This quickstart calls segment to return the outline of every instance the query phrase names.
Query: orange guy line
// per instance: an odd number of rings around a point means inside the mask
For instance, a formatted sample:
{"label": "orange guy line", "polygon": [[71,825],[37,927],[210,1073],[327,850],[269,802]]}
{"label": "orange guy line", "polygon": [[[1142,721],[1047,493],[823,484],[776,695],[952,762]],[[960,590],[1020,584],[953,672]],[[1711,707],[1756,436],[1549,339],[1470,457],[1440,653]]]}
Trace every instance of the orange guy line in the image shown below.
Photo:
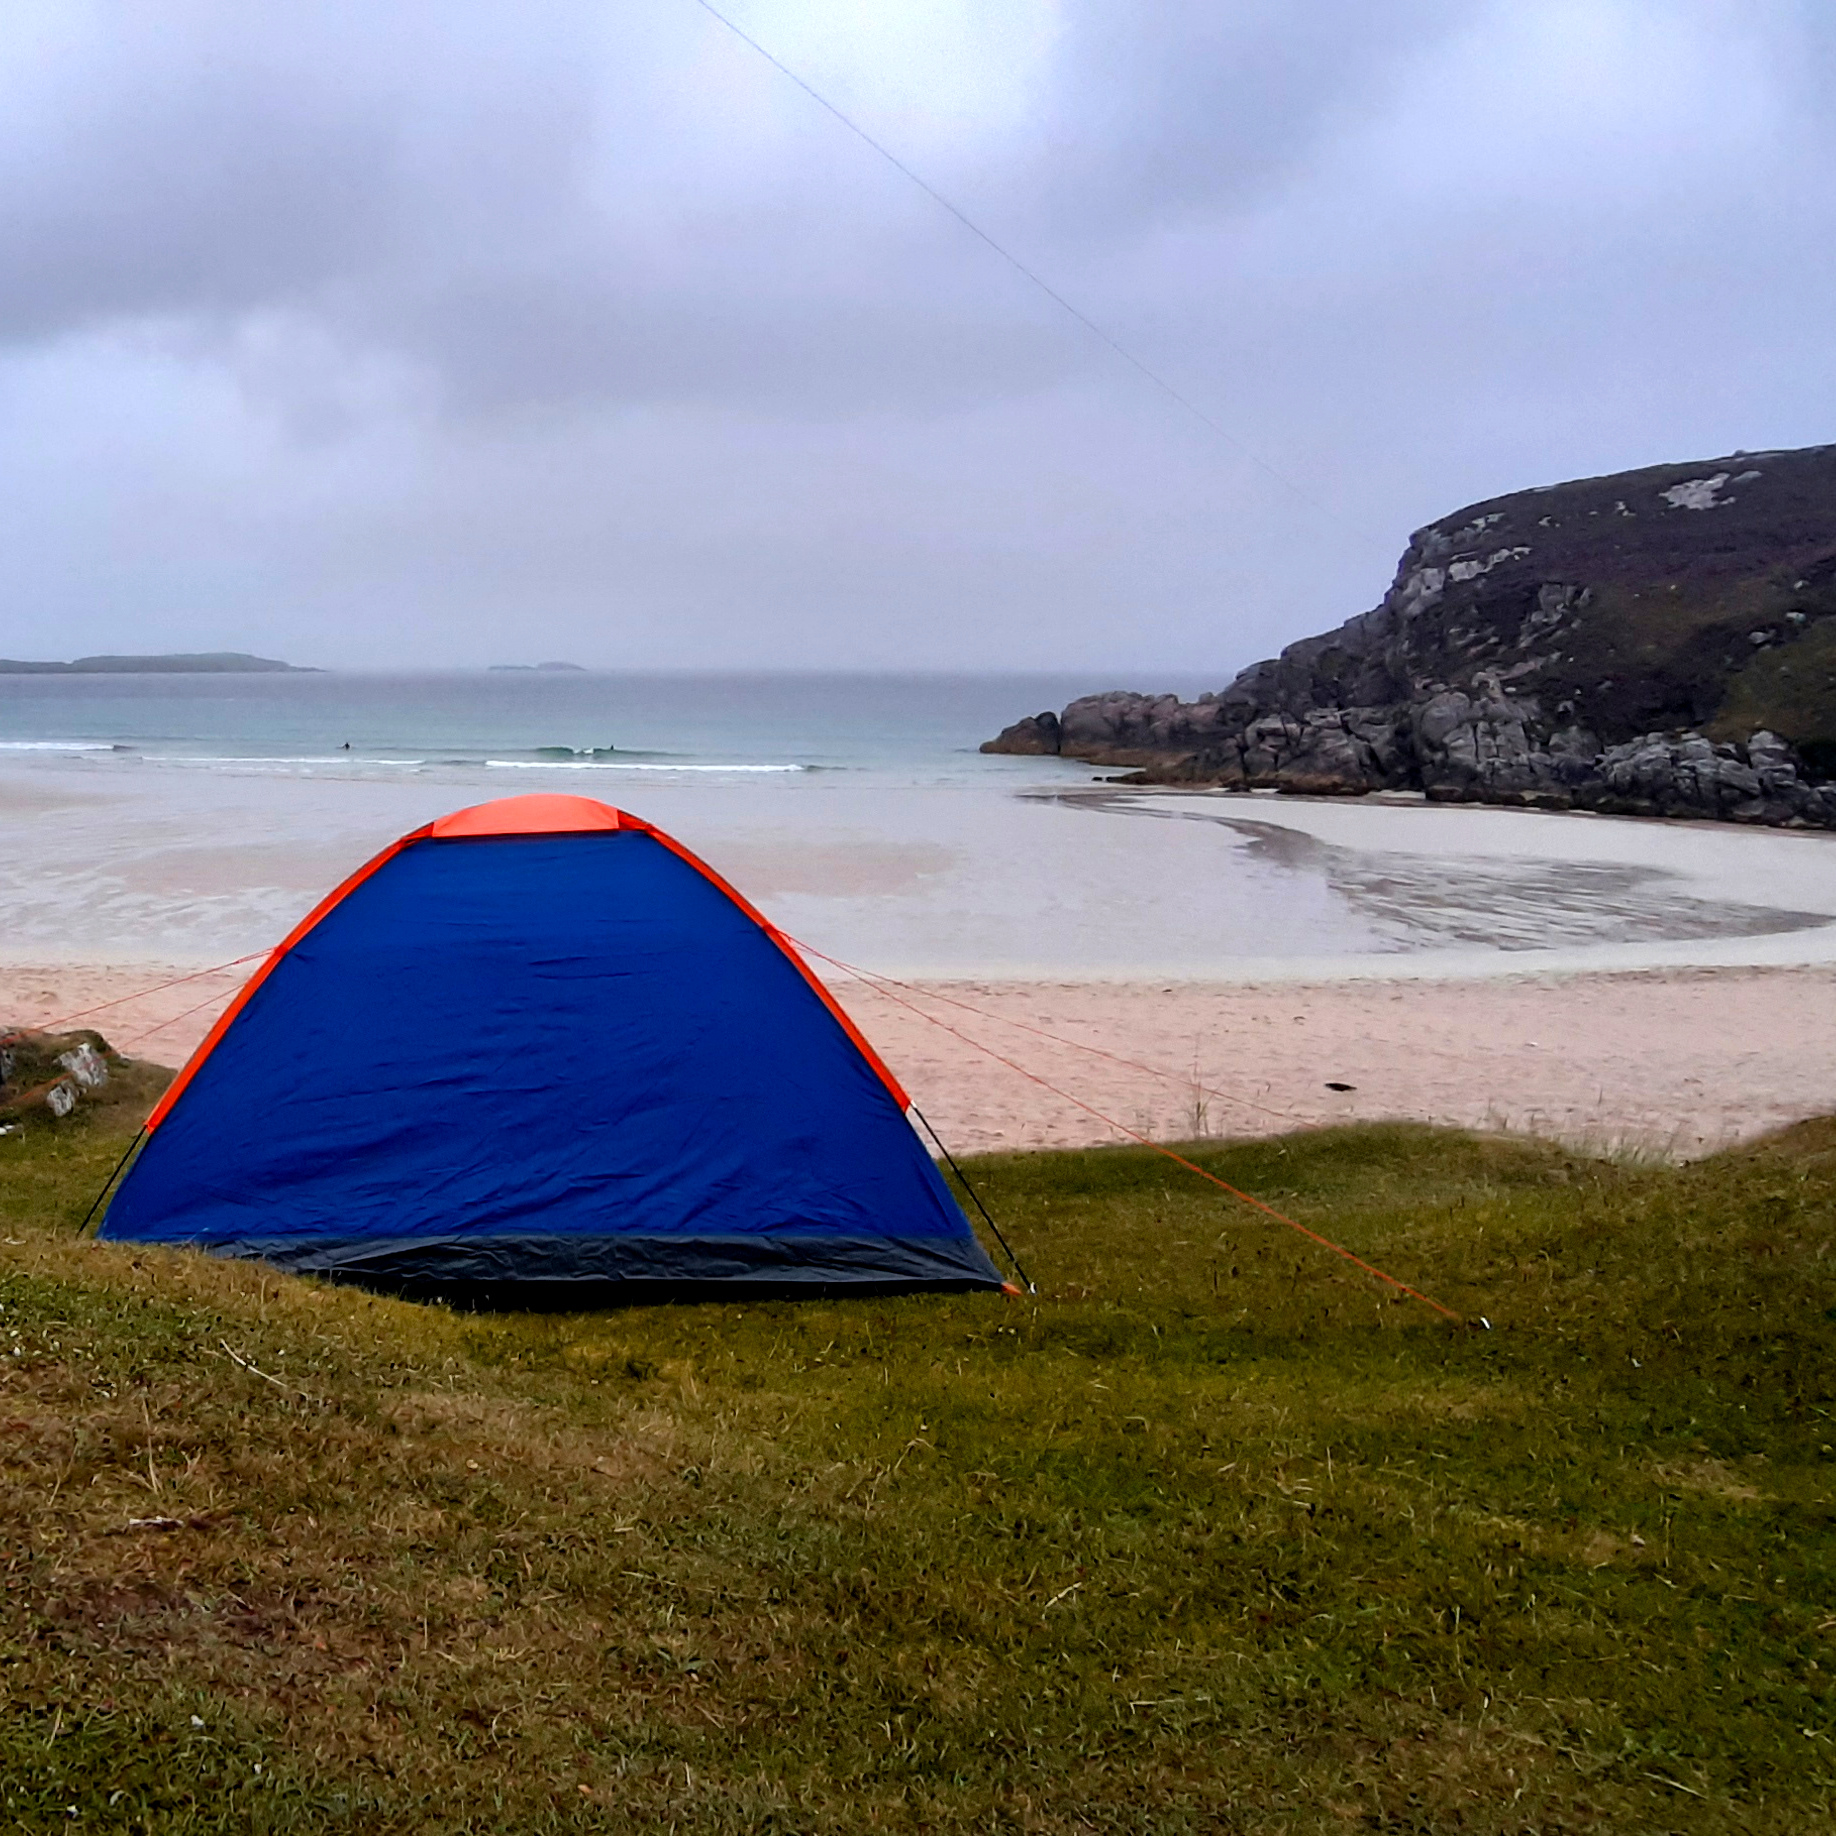
{"label": "orange guy line", "polygon": [[[1182,1156],[1056,1086],[1020,1064],[887,989],[880,990],[891,999],[1112,1128],[1222,1189],[1228,1194],[1316,1243],[1401,1293],[1424,1304],[1451,1321],[1461,1322],[1455,1311],[1368,1262],[1347,1249]],[[873,973],[856,969],[818,951],[810,952],[875,984]]]}

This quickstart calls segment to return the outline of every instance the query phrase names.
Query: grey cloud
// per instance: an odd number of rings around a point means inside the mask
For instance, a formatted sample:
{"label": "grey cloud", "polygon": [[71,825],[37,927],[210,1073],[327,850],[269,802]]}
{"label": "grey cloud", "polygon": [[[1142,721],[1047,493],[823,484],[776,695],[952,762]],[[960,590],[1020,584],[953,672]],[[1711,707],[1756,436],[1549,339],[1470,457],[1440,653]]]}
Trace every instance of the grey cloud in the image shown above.
{"label": "grey cloud", "polygon": [[0,294],[0,333],[14,340],[44,337],[101,321],[178,312],[225,311],[254,306],[379,257],[398,227],[390,183],[397,148],[385,110],[359,102],[316,73],[245,56],[214,34],[202,40],[156,30],[145,13],[120,19],[120,29],[60,48],[0,136],[0,245],[6,249],[7,284]]}
{"label": "grey cloud", "polygon": [[[0,301],[0,338],[37,339],[104,322],[194,318],[208,323],[282,306],[429,368],[449,402],[470,406],[732,397],[781,407],[798,392],[814,413],[898,397],[942,409],[992,390],[1026,394],[1102,358],[937,210],[734,42],[710,47],[703,66],[739,62],[726,80],[800,114],[819,151],[779,162],[776,185],[762,194],[744,163],[711,182],[660,170],[654,147],[673,98],[620,38],[630,13],[561,2],[521,7],[515,51],[467,32],[477,9],[395,4],[274,15],[200,1],[71,33],[40,72],[40,97],[0,143],[0,232],[15,272]],[[1072,12],[1046,93],[1046,146],[998,156],[992,182],[1022,202],[994,216],[1028,252],[1069,231],[1116,237],[1160,212],[1242,188],[1306,144],[1374,62],[1392,63],[1449,9],[1429,3],[1392,10],[1380,34],[1359,6],[1310,8],[1298,30],[1271,4],[1228,11],[1180,0],[1142,6],[1098,0]],[[719,28],[686,4],[673,24],[676,47]],[[1044,213],[1025,206],[1043,170]],[[659,227],[653,192],[678,221]]]}
{"label": "grey cloud", "polygon": [[1419,52],[1483,12],[1482,0],[1404,0],[1378,7],[1356,0],[1324,0],[1298,7],[1281,0],[1222,5],[1215,0],[1085,0],[1070,16],[1051,100],[1051,140],[1038,171],[1040,184],[1065,228],[1169,217],[1250,201],[1303,165],[1314,147],[1351,118],[1367,117],[1381,106]]}
{"label": "grey cloud", "polygon": [[[732,1],[767,42],[823,42],[823,84],[1242,442],[1218,442],[688,0],[346,1],[290,9],[183,0],[144,10],[46,0],[0,56],[0,609],[31,604],[77,649],[145,647],[148,616],[172,648],[274,648],[384,662],[438,643],[450,660],[489,660],[506,616],[590,662],[694,660],[709,649],[796,661],[1231,665],[1374,601],[1407,528],[1493,490],[1645,460],[1831,436],[1836,207],[1827,183],[1833,26],[1817,0],[1317,0],[1066,0],[1045,53],[916,115],[871,36],[882,11],[802,0]],[[999,0],[1036,25],[1048,0]],[[1241,449],[1300,483],[1289,492]]]}
{"label": "grey cloud", "polygon": [[6,249],[7,284],[0,296],[0,339],[33,340],[100,323],[187,315],[214,316],[322,298],[334,287],[370,284],[407,262],[475,240],[487,248],[514,224],[530,232],[584,133],[591,102],[584,7],[522,8],[532,31],[506,44],[503,32],[466,29],[491,11],[394,2],[267,10],[208,0],[150,9],[51,5],[64,30],[12,47],[12,69],[0,68],[13,100],[0,116],[0,245]]}

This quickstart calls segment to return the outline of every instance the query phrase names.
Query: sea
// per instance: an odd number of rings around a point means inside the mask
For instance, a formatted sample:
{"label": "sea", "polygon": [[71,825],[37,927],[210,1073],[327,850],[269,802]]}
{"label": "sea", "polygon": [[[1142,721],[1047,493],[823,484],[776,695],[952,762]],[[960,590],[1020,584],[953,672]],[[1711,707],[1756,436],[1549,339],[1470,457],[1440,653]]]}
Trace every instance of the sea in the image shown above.
{"label": "sea", "polygon": [[[1332,800],[1136,788],[1075,760],[983,755],[979,743],[1016,718],[1113,684],[1087,677],[732,673],[715,668],[670,674],[532,670],[399,674],[0,675],[0,959],[213,963],[268,946],[344,875],[399,834],[449,810],[522,791],[555,790],[599,798],[658,823],[706,858],[787,931],[832,956],[891,974],[963,978],[1220,980],[1836,960],[1836,837],[1427,804],[1407,797]],[[1191,696],[1209,684],[1175,679],[1140,685]]]}

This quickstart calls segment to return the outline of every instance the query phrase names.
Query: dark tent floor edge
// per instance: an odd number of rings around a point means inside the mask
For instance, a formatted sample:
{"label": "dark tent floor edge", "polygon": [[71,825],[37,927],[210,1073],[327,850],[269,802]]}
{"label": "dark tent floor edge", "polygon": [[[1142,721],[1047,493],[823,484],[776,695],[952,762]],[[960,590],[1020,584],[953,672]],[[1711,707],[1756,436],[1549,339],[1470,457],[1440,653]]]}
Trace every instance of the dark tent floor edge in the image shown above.
{"label": "dark tent floor edge", "polygon": [[219,1256],[259,1261],[280,1272],[314,1276],[406,1297],[439,1296],[516,1307],[564,1305],[571,1309],[652,1299],[999,1291],[1005,1284],[949,1239],[849,1238],[825,1231],[811,1236],[774,1232],[688,1240],[676,1234],[597,1236],[583,1234],[511,1233],[457,1236],[443,1241],[314,1238],[200,1242],[193,1246]]}
{"label": "dark tent floor edge", "polygon": [[399,1279],[344,1271],[323,1273],[318,1278],[386,1298],[421,1304],[438,1304],[469,1313],[520,1314],[581,1314],[710,1302],[745,1303],[861,1300],[1002,1291],[979,1279],[901,1281],[853,1279],[845,1282],[797,1281],[764,1278],[718,1281],[577,1279],[568,1281]]}

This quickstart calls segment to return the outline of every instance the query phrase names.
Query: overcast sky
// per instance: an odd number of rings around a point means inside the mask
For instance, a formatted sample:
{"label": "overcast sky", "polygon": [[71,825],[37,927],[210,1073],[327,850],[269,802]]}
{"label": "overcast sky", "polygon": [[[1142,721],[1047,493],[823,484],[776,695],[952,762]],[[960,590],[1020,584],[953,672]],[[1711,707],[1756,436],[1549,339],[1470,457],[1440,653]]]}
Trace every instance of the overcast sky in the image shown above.
{"label": "overcast sky", "polygon": [[463,665],[560,657],[600,666],[1067,668],[1126,685],[1217,676],[1376,601],[1411,527],[1497,491],[1662,460],[1836,439],[1836,11],[1817,0],[730,0],[722,8],[1225,430],[1223,438],[1152,386],[692,0],[315,0],[274,8],[236,0],[7,0],[0,39],[0,654],[235,647],[331,666]]}

